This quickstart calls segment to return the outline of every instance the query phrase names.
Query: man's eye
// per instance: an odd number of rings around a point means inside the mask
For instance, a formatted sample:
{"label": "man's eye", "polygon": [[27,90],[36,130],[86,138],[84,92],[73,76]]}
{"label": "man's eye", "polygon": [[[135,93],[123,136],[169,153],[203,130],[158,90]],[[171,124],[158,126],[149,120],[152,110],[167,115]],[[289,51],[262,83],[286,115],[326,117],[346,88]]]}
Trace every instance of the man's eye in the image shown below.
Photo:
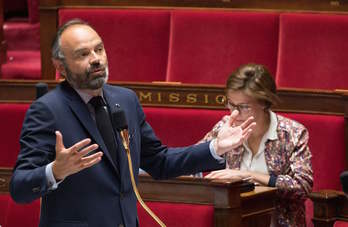
{"label": "man's eye", "polygon": [[83,52],[79,55],[82,57],[84,57],[88,56],[89,53],[87,52]]}
{"label": "man's eye", "polygon": [[102,53],[103,49],[104,48],[101,47],[97,48],[96,52],[100,53],[101,51]]}

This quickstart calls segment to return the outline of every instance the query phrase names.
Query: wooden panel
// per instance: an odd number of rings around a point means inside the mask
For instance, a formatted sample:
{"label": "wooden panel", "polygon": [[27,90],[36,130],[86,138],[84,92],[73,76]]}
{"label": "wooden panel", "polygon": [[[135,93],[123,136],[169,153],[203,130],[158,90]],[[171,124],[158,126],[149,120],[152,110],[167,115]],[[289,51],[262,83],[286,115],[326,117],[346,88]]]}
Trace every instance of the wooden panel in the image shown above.
{"label": "wooden panel", "polygon": [[51,46],[54,38],[57,31],[58,19],[58,14],[57,16],[58,10],[55,8],[41,8],[40,6],[40,35],[41,63],[41,71],[42,79],[55,79],[55,69],[52,63],[51,58]]}
{"label": "wooden panel", "polygon": [[[258,226],[269,226],[271,215],[274,209],[274,202],[277,189],[265,187],[256,187],[250,183],[227,180],[222,180],[212,181],[207,179],[188,177],[179,177],[174,179],[161,181],[152,179],[149,175],[139,175],[139,190],[144,200],[149,201],[158,201],[175,203],[205,204],[214,206],[215,226],[221,227],[236,226],[236,227],[247,226]],[[9,186],[9,182],[12,172],[10,168],[0,168],[0,193],[8,193]]]}
{"label": "wooden panel", "polygon": [[0,194],[5,194],[9,193],[9,185],[10,179],[12,175],[12,169],[8,168],[4,168],[0,167]]}
{"label": "wooden panel", "polygon": [[338,220],[343,221],[348,221],[348,199],[343,192],[339,191],[329,190],[323,190],[318,192],[313,192],[310,194],[310,198],[313,202],[314,206],[314,211],[313,222],[315,227],[330,227],[334,226],[334,222]]}
{"label": "wooden panel", "polygon": [[[161,83],[127,83],[111,82],[109,84],[123,86],[129,88],[135,91],[140,101],[143,106],[171,107],[190,108],[221,109],[225,108],[222,100],[224,96],[225,90],[223,86],[183,84]],[[300,113],[314,113],[347,116],[348,106],[348,94],[343,91],[330,91],[312,90],[290,89],[279,89],[278,93],[282,102],[273,109],[277,111]],[[48,84],[49,89],[53,89],[58,83],[57,81],[47,80],[40,81],[34,80],[0,80],[0,102],[19,102],[28,103],[35,99],[36,95],[35,84],[39,82],[44,82]]]}
{"label": "wooden panel", "polygon": [[54,1],[48,0],[41,0],[39,4],[43,7],[52,7],[56,6],[63,7],[76,7],[80,6],[97,7],[113,7],[122,6],[145,7],[199,7],[220,8],[241,9],[284,10],[317,11],[348,11],[348,5],[347,1],[339,0],[301,0],[297,1],[289,0],[270,0],[266,1],[252,0],[208,0],[210,1],[202,0],[165,0],[167,1],[159,0],[120,0],[116,1],[112,0],[58,0]]}

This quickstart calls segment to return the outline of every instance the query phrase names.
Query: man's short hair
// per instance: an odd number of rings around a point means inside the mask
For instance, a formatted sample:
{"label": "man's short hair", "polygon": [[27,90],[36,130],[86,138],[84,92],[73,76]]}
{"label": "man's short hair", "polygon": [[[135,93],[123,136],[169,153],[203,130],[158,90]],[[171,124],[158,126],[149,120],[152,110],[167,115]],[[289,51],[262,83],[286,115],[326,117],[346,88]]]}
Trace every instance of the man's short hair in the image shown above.
{"label": "man's short hair", "polygon": [[75,25],[86,25],[90,27],[92,27],[92,26],[88,24],[89,23],[78,18],[76,18],[68,21],[59,28],[53,41],[51,49],[52,54],[52,58],[55,59],[60,60],[64,60],[64,55],[61,49],[61,44],[60,42],[62,33],[69,27]]}

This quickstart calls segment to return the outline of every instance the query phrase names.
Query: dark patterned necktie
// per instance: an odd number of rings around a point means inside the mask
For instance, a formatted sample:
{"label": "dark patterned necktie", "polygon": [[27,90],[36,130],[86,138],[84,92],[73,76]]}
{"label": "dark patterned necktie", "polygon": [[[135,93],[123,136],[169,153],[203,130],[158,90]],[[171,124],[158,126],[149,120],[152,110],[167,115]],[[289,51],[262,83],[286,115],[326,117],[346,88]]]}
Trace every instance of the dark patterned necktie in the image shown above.
{"label": "dark patterned necktie", "polygon": [[97,126],[98,129],[101,135],[110,155],[117,168],[118,166],[118,162],[116,153],[117,151],[117,146],[115,138],[111,120],[107,106],[105,102],[101,96],[97,96],[92,98],[89,102],[94,108],[95,110],[95,118]]}

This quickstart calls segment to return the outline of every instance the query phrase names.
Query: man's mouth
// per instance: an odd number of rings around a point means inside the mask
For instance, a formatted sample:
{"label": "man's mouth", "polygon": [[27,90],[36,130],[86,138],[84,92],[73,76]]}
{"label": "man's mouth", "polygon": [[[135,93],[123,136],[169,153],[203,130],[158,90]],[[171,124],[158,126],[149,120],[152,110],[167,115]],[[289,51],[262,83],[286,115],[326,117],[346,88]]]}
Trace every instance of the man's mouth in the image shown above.
{"label": "man's mouth", "polygon": [[102,74],[103,73],[104,75],[105,69],[106,68],[99,68],[97,69],[92,70],[91,69],[90,74],[96,75],[94,74]]}

